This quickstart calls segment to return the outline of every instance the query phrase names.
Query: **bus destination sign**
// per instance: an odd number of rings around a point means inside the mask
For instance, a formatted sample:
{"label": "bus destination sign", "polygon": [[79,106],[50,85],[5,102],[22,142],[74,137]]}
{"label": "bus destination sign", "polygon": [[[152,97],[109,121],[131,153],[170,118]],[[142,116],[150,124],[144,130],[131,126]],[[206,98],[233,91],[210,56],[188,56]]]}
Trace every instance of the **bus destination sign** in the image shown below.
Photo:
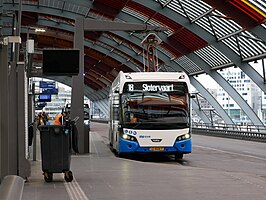
{"label": "bus destination sign", "polygon": [[179,85],[181,84],[171,83],[160,83],[156,82],[150,83],[141,83],[137,82],[139,83],[129,83],[125,85],[124,91],[127,92],[135,92],[139,91],[146,92],[170,92],[174,91],[181,88],[179,87],[184,84]]}

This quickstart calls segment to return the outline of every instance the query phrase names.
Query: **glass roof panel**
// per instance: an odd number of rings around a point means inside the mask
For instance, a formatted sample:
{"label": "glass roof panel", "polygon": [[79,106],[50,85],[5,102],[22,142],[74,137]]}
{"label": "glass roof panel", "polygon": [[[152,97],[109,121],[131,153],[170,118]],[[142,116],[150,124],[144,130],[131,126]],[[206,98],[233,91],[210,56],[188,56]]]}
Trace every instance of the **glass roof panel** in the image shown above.
{"label": "glass roof panel", "polygon": [[221,41],[228,46],[238,55],[240,55],[237,44],[236,38],[235,37],[231,37],[223,40]]}
{"label": "glass roof panel", "polygon": [[216,67],[230,63],[232,62],[224,55],[214,47],[212,46],[208,46],[199,50],[195,51],[195,54],[199,56],[202,59],[209,65],[212,67]]}
{"label": "glass roof panel", "polygon": [[[183,57],[180,57],[174,60],[174,62],[175,62],[186,71],[186,72],[191,73],[197,72],[202,70],[202,69],[187,57],[185,56],[181,56]],[[184,67],[185,65],[185,69]]]}
{"label": "glass roof panel", "polygon": [[211,26],[210,25],[209,19],[206,17],[202,17],[204,18],[201,18],[194,23],[201,27],[208,32],[213,35],[213,31]]}
{"label": "glass roof panel", "polygon": [[183,10],[178,1],[173,1],[175,0],[172,1],[168,4],[167,5],[168,8],[180,14],[185,17],[186,17],[186,15]]}
{"label": "glass roof panel", "polygon": [[233,21],[231,20],[225,19],[223,15],[220,14],[220,12],[214,11],[211,16],[210,19],[215,32],[218,38],[224,37],[225,36],[231,33],[233,33],[239,30],[241,30],[241,26],[240,26]]}
{"label": "glass roof panel", "polygon": [[255,40],[250,37],[243,37],[244,35],[243,33],[243,36],[238,37],[240,46],[241,47],[242,57],[243,58],[247,58],[255,56],[262,54],[266,52],[266,47],[265,43],[258,41]]}
{"label": "glass roof panel", "polygon": [[192,20],[205,13],[212,8],[208,5],[201,1],[195,0],[186,0],[184,1],[180,2],[184,9],[187,13],[189,18]]}
{"label": "glass roof panel", "polygon": [[[217,39],[221,39],[223,43],[230,47],[235,53],[243,58],[250,57],[261,54],[265,51],[265,45],[260,42],[255,41],[251,41],[249,39],[242,37],[238,38],[239,43],[237,43],[237,39],[233,36],[240,34],[242,30],[242,27],[232,20],[226,17],[224,14],[217,10],[212,11],[210,14],[203,15],[211,9],[211,6],[201,1],[195,0],[183,0],[181,1],[177,0],[173,0],[169,2],[168,0],[160,0],[160,3],[165,5],[169,8],[182,15],[182,16],[189,17],[189,20],[197,19],[198,17],[203,16],[194,22],[212,35],[216,35]],[[256,6],[265,11],[266,5],[265,1],[259,0],[261,1],[249,1],[252,3],[256,4]],[[211,66],[219,65],[219,63],[212,63],[211,61]],[[255,37],[251,34],[250,32],[251,37]],[[265,23],[263,26],[266,28]]]}
{"label": "glass roof panel", "polygon": [[122,12],[123,12],[134,17],[143,21],[143,22],[148,20],[149,19],[145,16],[141,14],[126,7],[125,6],[122,10]]}

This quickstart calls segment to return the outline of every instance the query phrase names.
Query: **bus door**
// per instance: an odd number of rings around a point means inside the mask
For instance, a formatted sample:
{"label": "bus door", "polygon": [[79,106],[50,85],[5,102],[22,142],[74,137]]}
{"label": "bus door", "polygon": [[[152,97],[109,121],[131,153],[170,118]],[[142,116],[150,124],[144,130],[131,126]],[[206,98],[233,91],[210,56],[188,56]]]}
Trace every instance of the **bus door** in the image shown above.
{"label": "bus door", "polygon": [[111,102],[111,128],[110,143],[114,146],[117,142],[119,138],[119,128],[118,130],[119,122],[119,93],[113,93],[112,99]]}

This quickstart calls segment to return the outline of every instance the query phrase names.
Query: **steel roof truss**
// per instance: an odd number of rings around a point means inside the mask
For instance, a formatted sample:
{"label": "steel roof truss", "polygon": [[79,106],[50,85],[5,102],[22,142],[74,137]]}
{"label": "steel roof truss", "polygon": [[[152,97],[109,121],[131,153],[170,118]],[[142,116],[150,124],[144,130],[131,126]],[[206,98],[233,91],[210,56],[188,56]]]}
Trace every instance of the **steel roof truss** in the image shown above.
{"label": "steel roof truss", "polygon": [[262,63],[263,73],[263,80],[264,84],[266,84],[266,80],[265,71],[265,64],[264,59],[262,59]]}
{"label": "steel roof truss", "polygon": [[67,2],[63,1],[63,4],[61,10],[62,14],[64,11],[65,3]]}
{"label": "steel roof truss", "polygon": [[[192,76],[190,76],[190,80],[192,85],[199,91],[201,96],[207,100],[219,114],[220,117],[228,124],[232,124],[234,123],[230,117],[229,117],[227,113],[217,101],[214,97],[197,79]],[[201,110],[200,104],[198,100],[199,111],[200,110]]]}
{"label": "steel roof truss", "polygon": [[218,41],[221,41],[233,36],[237,35],[244,31],[245,31],[245,29],[241,29],[241,30],[236,31],[232,33],[226,35],[222,37],[218,38]]}
{"label": "steel roof truss", "polygon": [[102,100],[94,101],[95,106],[96,106],[101,110],[99,111],[103,112],[103,114],[107,117],[109,115],[108,112],[109,111],[108,106],[108,101],[105,99],[100,99]]}
{"label": "steel roof truss", "polygon": [[211,13],[216,9],[214,8],[212,8],[210,9],[204,13],[195,18],[196,19],[191,20],[191,23],[193,23],[202,18],[209,15]]}
{"label": "steel roof truss", "polygon": [[[142,62],[141,58],[140,60],[140,54],[143,52],[137,52],[131,45],[124,43],[120,46],[118,43],[114,44],[109,38],[104,35],[97,39],[102,42],[105,42],[109,45],[114,47],[114,48],[118,46],[119,45],[120,50],[124,52],[131,57],[132,57],[140,62]],[[135,53],[131,54],[129,50],[133,51]],[[103,38],[104,36],[105,38]],[[104,39],[101,39],[102,38]]]}
{"label": "steel roof truss", "polygon": [[244,37],[248,39],[252,40],[256,42],[260,42],[264,44],[266,44],[266,41],[263,41],[262,39],[251,37],[247,35],[241,34],[239,34],[240,37]]}
{"label": "steel roof truss", "polygon": [[164,2],[163,2],[160,0],[158,0],[158,1],[162,7],[163,8],[167,6],[168,4],[172,2],[172,0],[168,0]]}
{"label": "steel roof truss", "polygon": [[187,19],[191,24],[191,20],[189,16],[184,7],[180,1],[181,0],[177,0],[177,1],[179,4]]}
{"label": "steel roof truss", "polygon": [[237,35],[234,35],[234,36],[236,40],[238,50],[241,60],[243,60],[243,57],[240,44],[239,41],[239,39]]}
{"label": "steel roof truss", "polygon": [[[120,56],[120,58],[118,57],[115,59],[117,60],[122,63],[122,64],[127,65],[133,70],[131,71],[137,71],[141,70],[133,63],[133,65],[128,63],[127,62],[125,58]],[[101,46],[96,45],[98,46],[91,46],[93,45],[89,46],[93,49],[94,49],[105,54],[106,54],[106,50],[107,52],[106,48],[105,48]]]}
{"label": "steel roof truss", "polygon": [[202,119],[204,123],[208,124],[212,123],[211,122],[207,116],[202,110],[198,109],[197,102],[196,104],[195,100],[192,100],[192,105],[193,109],[201,119],[201,121]]}
{"label": "steel roof truss", "polygon": [[213,25],[212,22],[210,15],[207,15],[207,18],[209,22],[212,32],[216,40],[218,40],[218,36],[217,35]]}

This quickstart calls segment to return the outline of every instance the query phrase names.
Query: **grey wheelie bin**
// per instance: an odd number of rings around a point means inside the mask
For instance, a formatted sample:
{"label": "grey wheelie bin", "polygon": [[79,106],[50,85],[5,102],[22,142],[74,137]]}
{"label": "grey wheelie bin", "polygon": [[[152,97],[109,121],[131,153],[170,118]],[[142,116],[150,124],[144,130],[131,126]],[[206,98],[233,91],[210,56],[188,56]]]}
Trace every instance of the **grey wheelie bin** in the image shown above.
{"label": "grey wheelie bin", "polygon": [[64,178],[67,182],[71,182],[73,180],[73,176],[70,170],[71,157],[72,141],[72,131],[75,126],[74,124],[70,124],[66,126],[50,125],[45,125],[39,126],[41,142],[42,169],[45,181],[50,183],[53,179],[53,173],[64,173]]}

